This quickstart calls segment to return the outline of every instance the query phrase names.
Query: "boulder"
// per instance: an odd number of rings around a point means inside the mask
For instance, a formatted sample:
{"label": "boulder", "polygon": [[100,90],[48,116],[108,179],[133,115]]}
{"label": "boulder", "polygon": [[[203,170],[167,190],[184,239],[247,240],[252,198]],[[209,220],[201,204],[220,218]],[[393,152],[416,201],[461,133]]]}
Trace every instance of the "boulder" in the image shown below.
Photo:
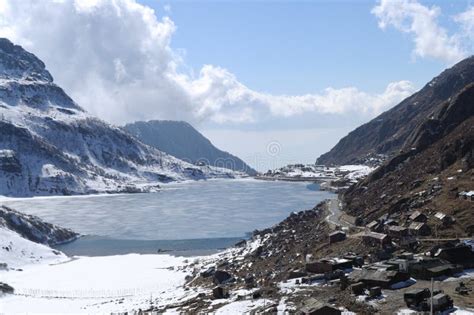
{"label": "boulder", "polygon": [[216,284],[221,284],[229,282],[231,282],[233,278],[231,274],[229,272],[221,270],[216,270],[213,275],[213,282]]}
{"label": "boulder", "polygon": [[7,284],[2,282],[0,282],[0,292],[3,293],[10,294],[14,293],[14,288]]}
{"label": "boulder", "polygon": [[255,283],[255,278],[252,274],[248,274],[244,279],[244,281],[247,286],[248,287],[252,287]]}
{"label": "boulder", "polygon": [[215,267],[211,267],[206,270],[200,273],[201,277],[206,278],[210,277],[210,276],[214,275],[215,271]]}
{"label": "boulder", "polygon": [[213,297],[216,299],[220,299],[227,298],[229,295],[227,289],[221,286],[217,286],[212,290],[213,294]]}
{"label": "boulder", "polygon": [[262,297],[262,291],[260,290],[253,292],[252,297],[254,299],[258,299]]}

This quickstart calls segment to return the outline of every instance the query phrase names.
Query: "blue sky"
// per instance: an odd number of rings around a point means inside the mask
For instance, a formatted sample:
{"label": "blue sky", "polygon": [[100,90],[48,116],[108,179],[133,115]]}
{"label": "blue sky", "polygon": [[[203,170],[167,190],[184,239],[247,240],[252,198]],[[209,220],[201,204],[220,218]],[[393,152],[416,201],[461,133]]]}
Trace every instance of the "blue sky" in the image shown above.
{"label": "blue sky", "polygon": [[[263,1],[252,2],[226,1],[179,1],[170,3],[171,10],[169,14],[177,26],[171,45],[175,48],[185,49],[187,64],[198,70],[204,64],[212,64],[222,66],[236,75],[240,81],[254,89],[271,93],[298,94],[318,91],[329,86],[340,87],[356,85],[360,88],[370,92],[382,91],[388,82],[408,79],[420,86],[440,71],[446,65],[436,60],[418,60],[414,63],[410,58],[412,44],[405,34],[392,30],[382,31],[377,26],[377,20],[370,12],[376,1],[307,1],[303,2],[277,1],[273,2]],[[163,12],[163,4],[169,2],[145,1],[159,12]],[[465,8],[465,4],[457,7]]]}
{"label": "blue sky", "polygon": [[[171,46],[185,51],[186,65],[197,70],[205,64],[219,65],[234,73],[242,83],[256,90],[277,94],[300,94],[318,92],[328,87],[340,88],[353,86],[370,93],[382,92],[389,82],[410,80],[416,89],[420,88],[449,65],[446,61],[431,57],[424,58],[412,56],[413,43],[410,35],[391,28],[383,30],[378,27],[378,20],[371,12],[377,1],[214,1],[178,1],[174,2],[158,1],[145,1],[159,12],[165,8],[177,27]],[[249,163],[258,164],[259,157],[265,156],[264,143],[281,138],[281,130],[293,130],[293,135],[283,140],[281,162],[270,159],[259,169],[269,168],[291,162],[313,162],[317,156],[337,143],[340,137],[371,117],[352,117],[309,113],[295,117],[272,118],[258,124],[221,125],[209,124],[197,125],[217,145],[243,156]],[[453,16],[467,9],[471,3],[467,1],[422,1],[421,4],[428,7],[437,6],[443,11],[438,20],[450,33],[456,32],[456,25],[452,21]],[[242,140],[237,144],[228,138]],[[255,145],[247,144],[254,139]]]}
{"label": "blue sky", "polygon": [[[402,0],[342,1],[230,1],[104,0],[42,2],[32,0],[0,2],[0,34],[25,47],[43,60],[59,85],[81,106],[96,116],[118,125],[139,120],[161,119],[184,120],[190,122],[219,147],[239,156],[261,171],[296,162],[311,163],[351,130],[393,106],[416,91],[444,69],[471,55],[474,47],[474,3],[470,0],[446,1]],[[269,154],[268,146],[277,143],[279,148],[278,154]]]}

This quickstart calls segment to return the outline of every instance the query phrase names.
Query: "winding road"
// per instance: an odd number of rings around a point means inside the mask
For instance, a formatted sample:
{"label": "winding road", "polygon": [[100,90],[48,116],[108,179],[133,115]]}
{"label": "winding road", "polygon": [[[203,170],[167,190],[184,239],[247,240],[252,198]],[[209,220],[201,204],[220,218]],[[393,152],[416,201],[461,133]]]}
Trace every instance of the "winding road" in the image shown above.
{"label": "winding road", "polygon": [[341,226],[344,228],[348,228],[355,227],[354,225],[346,221],[341,219],[341,215],[342,217],[343,213],[341,210],[341,203],[337,197],[333,198],[335,199],[330,199],[327,204],[327,209],[329,212],[328,216],[326,217],[326,221],[334,228],[337,226]]}

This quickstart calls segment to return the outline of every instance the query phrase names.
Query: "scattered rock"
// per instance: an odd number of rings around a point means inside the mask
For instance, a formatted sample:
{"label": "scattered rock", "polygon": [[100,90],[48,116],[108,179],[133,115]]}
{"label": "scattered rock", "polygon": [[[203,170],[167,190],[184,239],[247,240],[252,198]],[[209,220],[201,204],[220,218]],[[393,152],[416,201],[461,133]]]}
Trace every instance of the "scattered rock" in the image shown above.
{"label": "scattered rock", "polygon": [[228,297],[229,295],[227,289],[221,286],[217,286],[212,290],[213,294],[213,297],[216,299],[223,299]]}
{"label": "scattered rock", "polygon": [[205,271],[201,272],[200,275],[201,277],[206,278],[213,276],[215,272],[215,267],[211,267]]}

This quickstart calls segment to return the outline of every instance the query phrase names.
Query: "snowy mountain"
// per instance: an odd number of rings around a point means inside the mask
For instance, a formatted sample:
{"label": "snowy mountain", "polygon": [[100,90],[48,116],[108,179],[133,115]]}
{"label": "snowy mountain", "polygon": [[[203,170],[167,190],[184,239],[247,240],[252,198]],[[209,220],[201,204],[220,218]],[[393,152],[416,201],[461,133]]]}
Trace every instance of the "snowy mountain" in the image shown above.
{"label": "snowy mountain", "polygon": [[255,175],[256,171],[239,158],[227,152],[217,149],[211,142],[192,126],[188,123],[183,121],[161,121],[155,120],[146,122],[141,121],[125,125],[123,128],[145,143],[180,159],[194,163],[200,163],[208,165],[223,167],[238,171],[244,172],[250,175]]}
{"label": "snowy mountain", "polygon": [[21,47],[13,44],[8,39],[0,39],[0,195],[20,196],[70,194],[82,194],[104,192],[132,192],[149,191],[156,188],[158,182],[215,177],[235,177],[235,173],[229,170],[204,166],[200,167],[187,163],[140,142],[121,129],[92,116],[82,109],[57,85],[41,60]]}

